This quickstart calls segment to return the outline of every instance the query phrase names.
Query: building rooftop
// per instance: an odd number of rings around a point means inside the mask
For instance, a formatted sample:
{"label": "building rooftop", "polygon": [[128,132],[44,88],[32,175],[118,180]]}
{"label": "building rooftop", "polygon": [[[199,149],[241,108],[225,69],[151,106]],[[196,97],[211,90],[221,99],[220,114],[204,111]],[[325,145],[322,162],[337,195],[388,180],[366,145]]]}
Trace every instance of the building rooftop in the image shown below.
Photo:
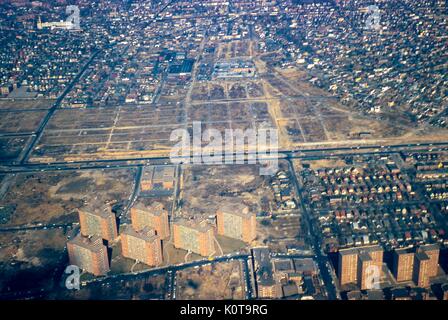
{"label": "building rooftop", "polygon": [[436,243],[432,244],[428,244],[420,246],[419,249],[425,251],[425,252],[430,251],[440,250],[440,245]]}
{"label": "building rooftop", "polygon": [[207,232],[211,229],[214,227],[207,222],[208,221],[195,219],[194,220],[190,220],[183,218],[178,218],[177,220],[173,222],[173,225],[178,225],[186,227],[201,232]]}
{"label": "building rooftop", "polygon": [[146,227],[140,231],[136,231],[131,225],[126,225],[121,233],[122,234],[138,238],[147,242],[152,242],[158,239],[160,238],[156,235],[156,234],[155,230],[148,227]]}
{"label": "building rooftop", "polygon": [[414,248],[410,247],[406,247],[408,248],[399,248],[395,249],[395,253],[399,255],[409,254],[413,254],[414,252]]}
{"label": "building rooftop", "polygon": [[228,214],[235,215],[243,217],[250,217],[253,213],[250,212],[249,207],[241,203],[229,203],[231,202],[221,205],[218,209],[218,210]]}
{"label": "building rooftop", "polygon": [[[384,249],[379,245],[374,245],[370,246],[356,247],[344,249],[339,250],[339,254],[343,256],[346,255],[351,255],[358,254],[359,258],[366,259],[367,259],[368,254],[372,252],[384,251]],[[365,261],[369,261],[367,260],[362,260]]]}
{"label": "building rooftop", "polygon": [[162,203],[158,202],[153,202],[149,205],[146,205],[141,202],[139,202],[135,205],[134,206],[135,208],[143,211],[147,211],[151,214],[156,216],[160,216],[162,214],[167,212],[165,207]]}
{"label": "building rooftop", "polygon": [[422,252],[417,252],[415,255],[416,258],[421,261],[428,260],[430,259],[426,253]]}
{"label": "building rooftop", "polygon": [[361,251],[359,254],[358,258],[363,262],[371,261],[372,259],[370,255],[367,253],[369,252]]}
{"label": "building rooftop", "polygon": [[98,236],[84,236],[79,233],[78,235],[68,241],[68,243],[70,243],[74,245],[79,246],[94,252],[98,252],[102,250],[104,250],[105,246],[104,246],[102,238]]}
{"label": "building rooftop", "polygon": [[111,208],[108,206],[102,205],[89,204],[86,206],[78,210],[92,215],[94,215],[99,216],[103,218],[108,218],[115,215],[111,212]]}
{"label": "building rooftop", "polygon": [[361,291],[355,290],[348,292],[347,295],[347,299],[350,300],[360,300],[362,299],[362,295]]}
{"label": "building rooftop", "polygon": [[358,253],[358,248],[346,248],[348,249],[343,249],[339,250],[339,254],[342,255],[353,255]]}
{"label": "building rooftop", "polygon": [[360,251],[368,253],[372,252],[383,251],[385,250],[379,245],[373,245],[371,246],[367,246],[358,248]]}
{"label": "building rooftop", "polygon": [[298,288],[296,284],[287,284],[282,286],[283,296],[286,297],[294,296],[298,294]]}
{"label": "building rooftop", "polygon": [[296,272],[301,272],[299,273],[306,272],[313,272],[317,269],[315,261],[311,258],[305,258],[303,259],[294,259],[294,264]]}
{"label": "building rooftop", "polygon": [[279,271],[288,272],[288,271],[292,272],[295,270],[294,267],[293,261],[290,259],[287,260],[283,259],[274,259],[272,260],[275,272]]}

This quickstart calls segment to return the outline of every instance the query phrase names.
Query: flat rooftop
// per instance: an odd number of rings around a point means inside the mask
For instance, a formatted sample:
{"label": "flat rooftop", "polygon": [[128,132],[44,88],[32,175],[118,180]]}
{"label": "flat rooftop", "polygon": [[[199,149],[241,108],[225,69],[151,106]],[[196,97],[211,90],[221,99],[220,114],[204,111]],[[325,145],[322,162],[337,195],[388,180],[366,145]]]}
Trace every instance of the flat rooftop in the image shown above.
{"label": "flat rooftop", "polygon": [[195,220],[190,220],[182,218],[180,218],[173,222],[174,226],[175,225],[183,226],[200,232],[206,232],[213,228],[213,226],[208,223],[204,220],[200,220],[194,219]]}
{"label": "flat rooftop", "polygon": [[146,227],[140,231],[136,231],[131,225],[126,225],[121,233],[122,234],[137,238],[145,241],[146,242],[152,242],[159,239],[159,238],[156,234],[155,230],[150,228]]}
{"label": "flat rooftop", "polygon": [[79,233],[78,235],[68,241],[68,243],[87,249],[94,252],[98,252],[105,249],[102,238],[98,236],[84,236]]}
{"label": "flat rooftop", "polygon": [[249,207],[241,203],[229,203],[231,202],[221,205],[217,210],[227,214],[235,215],[243,217],[249,217],[254,214],[249,211]]}
{"label": "flat rooftop", "polygon": [[103,218],[110,218],[111,216],[115,216],[112,212],[110,207],[109,206],[101,205],[90,204],[86,206],[79,209],[79,211],[84,212],[88,214],[99,216]]}
{"label": "flat rooftop", "polygon": [[162,203],[158,202],[153,202],[149,205],[146,205],[141,202],[139,202],[133,206],[137,209],[139,210],[146,211],[152,215],[157,216],[159,216],[167,212],[167,211],[165,207]]}

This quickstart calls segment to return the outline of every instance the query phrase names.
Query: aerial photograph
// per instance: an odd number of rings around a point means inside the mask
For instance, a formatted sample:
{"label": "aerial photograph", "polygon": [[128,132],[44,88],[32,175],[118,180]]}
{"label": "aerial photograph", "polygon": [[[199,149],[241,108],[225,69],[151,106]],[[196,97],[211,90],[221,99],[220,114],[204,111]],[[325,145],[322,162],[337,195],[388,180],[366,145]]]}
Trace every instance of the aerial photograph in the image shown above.
{"label": "aerial photograph", "polygon": [[[265,315],[271,302],[316,304],[325,299],[351,304],[348,300],[448,300],[448,2],[442,0],[0,0],[0,301],[23,300],[149,300],[148,306],[159,301],[176,306],[178,315]],[[228,303],[220,309],[212,306],[214,300]]]}

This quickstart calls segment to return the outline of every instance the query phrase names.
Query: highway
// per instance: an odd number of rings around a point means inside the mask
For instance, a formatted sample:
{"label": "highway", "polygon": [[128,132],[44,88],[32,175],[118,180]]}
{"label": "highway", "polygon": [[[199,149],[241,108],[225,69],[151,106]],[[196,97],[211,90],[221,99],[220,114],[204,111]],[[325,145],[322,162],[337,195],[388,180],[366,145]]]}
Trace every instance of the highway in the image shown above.
{"label": "highway", "polygon": [[[186,164],[189,157],[179,157],[171,158],[167,156],[159,157],[147,157],[133,158],[111,159],[105,159],[78,161],[71,161],[40,163],[0,164],[0,174],[21,173],[26,173],[42,171],[62,171],[83,170],[102,169],[125,168],[134,168],[143,165],[173,165],[172,160],[180,161],[185,159]],[[420,143],[402,144],[383,146],[378,145],[366,146],[338,147],[309,149],[278,150],[278,159],[317,159],[341,155],[345,156],[360,155],[385,155],[400,152],[407,152],[448,150],[448,142],[438,142],[434,143]],[[234,157],[241,154],[248,155],[257,154],[254,152],[233,152]],[[272,159],[271,157],[258,159],[261,160],[267,160]]]}

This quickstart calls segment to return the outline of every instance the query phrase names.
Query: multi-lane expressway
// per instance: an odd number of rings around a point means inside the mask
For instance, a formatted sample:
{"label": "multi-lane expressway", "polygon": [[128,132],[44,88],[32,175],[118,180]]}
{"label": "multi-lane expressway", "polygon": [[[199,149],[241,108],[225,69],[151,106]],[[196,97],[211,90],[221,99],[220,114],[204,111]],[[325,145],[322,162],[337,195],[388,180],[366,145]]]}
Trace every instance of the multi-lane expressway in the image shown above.
{"label": "multi-lane expressway", "polygon": [[[52,171],[83,170],[121,168],[132,168],[144,165],[170,165],[181,162],[187,164],[192,159],[185,157],[179,157],[171,158],[168,156],[160,157],[149,157],[110,159],[103,159],[79,161],[58,161],[46,163],[34,163],[30,162],[20,163],[0,163],[0,174],[20,173]],[[379,145],[323,148],[309,149],[279,150],[276,154],[258,155],[258,160],[269,160],[276,156],[279,159],[316,159],[332,157],[340,155],[344,156],[357,155],[383,155],[401,152],[444,151],[448,151],[448,142],[436,142],[432,143],[421,143],[399,144],[383,146]],[[253,152],[244,152],[244,156],[256,154]],[[241,155],[242,154],[234,151],[233,156]]]}

